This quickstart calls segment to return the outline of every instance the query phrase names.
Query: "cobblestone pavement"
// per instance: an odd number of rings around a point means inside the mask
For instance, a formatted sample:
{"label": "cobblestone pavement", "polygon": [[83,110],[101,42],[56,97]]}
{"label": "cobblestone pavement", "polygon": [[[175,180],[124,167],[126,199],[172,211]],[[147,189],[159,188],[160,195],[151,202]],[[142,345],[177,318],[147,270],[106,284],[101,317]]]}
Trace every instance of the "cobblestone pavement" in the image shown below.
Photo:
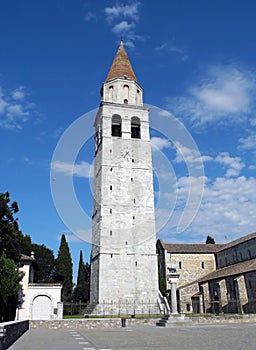
{"label": "cobblestone pavement", "polygon": [[79,329],[67,330],[62,329],[58,330],[32,329],[27,332],[14,344],[8,349],[13,350],[43,350],[47,349],[56,350],[151,350],[188,350],[232,350],[255,350],[256,338],[256,324],[224,324],[220,325],[204,325],[186,326],[163,328],[152,326],[136,326],[123,328],[109,329]]}

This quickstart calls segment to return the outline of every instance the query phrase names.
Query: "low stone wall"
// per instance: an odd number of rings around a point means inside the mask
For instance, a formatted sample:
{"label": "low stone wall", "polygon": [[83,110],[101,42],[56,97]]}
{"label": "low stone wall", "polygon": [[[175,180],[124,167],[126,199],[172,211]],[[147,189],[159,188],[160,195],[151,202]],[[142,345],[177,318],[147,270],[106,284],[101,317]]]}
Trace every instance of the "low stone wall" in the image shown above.
{"label": "low stone wall", "polygon": [[[30,321],[30,328],[58,329],[79,329],[114,328],[119,328],[123,326],[127,326],[127,327],[139,325],[149,325],[156,326],[156,322],[158,322],[160,318],[126,318],[124,322],[121,318],[86,318],[84,319],[70,319],[42,321],[38,320]],[[184,325],[195,324],[200,324],[233,323],[256,323],[256,314],[247,314],[243,315],[237,314],[228,315],[224,315],[216,316],[215,315],[211,316],[199,316],[187,317],[187,321],[190,321],[184,323]]]}
{"label": "low stone wall", "polygon": [[29,322],[30,321],[27,320],[23,321],[14,321],[10,322],[0,323],[0,350],[2,350],[6,349],[11,345],[24,333],[29,329]]}
{"label": "low stone wall", "polygon": [[73,328],[77,329],[86,328],[90,329],[97,328],[119,328],[123,326],[144,325],[155,325],[158,319],[159,318],[140,318],[136,319],[130,318],[125,319],[122,323],[122,318],[94,318],[89,319],[76,319],[50,320],[42,321],[38,320],[30,321],[30,328],[35,328],[58,329],[69,329]]}
{"label": "low stone wall", "polygon": [[194,316],[190,318],[192,320],[193,324],[205,324],[226,323],[255,323],[256,321],[256,314],[222,314],[224,315],[201,316],[203,315],[198,316]]}

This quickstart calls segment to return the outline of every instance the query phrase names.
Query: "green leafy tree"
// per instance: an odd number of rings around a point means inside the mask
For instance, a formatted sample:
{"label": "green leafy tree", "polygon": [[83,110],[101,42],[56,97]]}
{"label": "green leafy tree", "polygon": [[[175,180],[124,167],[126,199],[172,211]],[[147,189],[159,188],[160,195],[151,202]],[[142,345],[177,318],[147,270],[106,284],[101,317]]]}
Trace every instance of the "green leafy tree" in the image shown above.
{"label": "green leafy tree", "polygon": [[67,244],[65,235],[63,234],[61,238],[61,241],[56,261],[56,265],[55,280],[58,282],[62,283],[63,286],[62,291],[62,300],[67,302],[71,300],[72,293],[73,287],[73,271],[72,273],[73,265],[72,260],[68,244]]}
{"label": "green leafy tree", "polygon": [[208,235],[206,239],[206,244],[215,244],[215,242],[214,238]]}
{"label": "green leafy tree", "polygon": [[54,278],[55,270],[55,260],[53,251],[45,246],[45,245],[32,244],[31,247],[32,251],[35,253],[35,257],[37,265],[38,268],[34,271],[34,282],[37,283],[48,283],[55,282]]}
{"label": "green leafy tree", "polygon": [[0,322],[3,322],[13,320],[15,317],[15,311],[17,306],[18,298],[18,294],[20,287],[20,281],[22,280],[23,276],[18,270],[15,265],[14,261],[6,256],[5,252],[2,252],[0,259]]}
{"label": "green leafy tree", "polygon": [[89,289],[90,271],[90,267],[88,263],[84,264],[82,251],[80,251],[80,256],[78,272],[77,280],[77,284],[74,290],[73,296],[73,300],[76,301],[86,302],[89,301]]}
{"label": "green leafy tree", "polygon": [[4,250],[8,258],[9,257],[17,261],[19,258],[19,254],[23,252],[21,251],[22,247],[22,244],[24,237],[22,233],[19,229],[18,223],[18,219],[13,216],[19,211],[17,202],[10,203],[10,196],[8,192],[5,193],[0,193],[0,255]]}

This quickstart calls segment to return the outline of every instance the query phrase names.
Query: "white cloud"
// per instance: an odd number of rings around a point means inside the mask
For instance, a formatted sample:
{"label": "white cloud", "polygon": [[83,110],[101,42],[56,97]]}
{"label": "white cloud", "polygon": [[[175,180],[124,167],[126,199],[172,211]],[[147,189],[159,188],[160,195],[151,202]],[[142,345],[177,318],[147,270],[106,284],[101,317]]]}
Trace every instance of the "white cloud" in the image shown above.
{"label": "white cloud", "polygon": [[256,126],[256,118],[252,118],[250,121],[251,126]]}
{"label": "white cloud", "polygon": [[217,178],[214,183],[206,188],[201,209],[195,225],[197,226],[197,230],[201,231],[200,224],[209,231],[209,227],[219,235],[234,233],[242,235],[255,231],[255,223],[252,218],[256,217],[256,209],[255,205],[256,199],[256,178],[247,178],[243,176],[237,178]]}
{"label": "white cloud", "polygon": [[33,163],[33,162],[29,157],[25,156],[22,158],[22,161],[28,165],[32,165]]}
{"label": "white cloud", "polygon": [[3,91],[0,86],[0,127],[8,129],[21,129],[24,123],[28,121],[32,114],[36,114],[35,109],[35,105],[27,100],[26,92],[25,91],[25,87],[21,86],[16,89],[8,93]]}
{"label": "white cloud", "polygon": [[256,80],[254,74],[243,69],[228,65],[230,66],[212,66],[202,76],[201,80],[192,85],[188,89],[188,96],[170,100],[170,106],[175,113],[188,119],[196,126],[214,122],[224,123],[229,122],[239,122],[247,120],[249,114],[253,111],[255,104],[254,94],[256,86]]}
{"label": "white cloud", "polygon": [[84,21],[91,22],[96,22],[97,20],[97,15],[94,13],[90,11],[88,12],[87,13],[84,18],[86,20]]}
{"label": "white cloud", "polygon": [[155,46],[155,51],[160,52],[158,53],[165,52],[170,52],[176,54],[180,56],[182,61],[186,61],[188,58],[188,56],[185,50],[173,44],[173,43],[166,42],[161,45],[156,47]]}
{"label": "white cloud", "polygon": [[[194,189],[194,193],[197,193],[197,183],[200,179],[187,177],[183,177],[178,180],[178,191],[177,204],[173,212],[164,207],[156,211],[157,228],[161,227],[160,225],[169,219],[168,225],[160,231],[160,235],[166,239],[177,239],[181,242],[186,235],[187,242],[204,242],[208,234],[212,235],[215,239],[216,243],[221,243],[232,240],[255,231],[255,220],[252,219],[256,217],[256,179],[241,176],[236,178],[218,177],[213,183],[205,179],[205,188],[203,193],[201,205],[194,219],[189,228],[179,234],[177,232],[177,228],[185,208],[191,182]],[[200,182],[199,189],[201,189]]]}
{"label": "white cloud", "polygon": [[115,25],[112,29],[113,32],[118,35],[123,34],[130,31],[135,25],[134,23],[130,23],[130,25],[127,21],[123,21]]}
{"label": "white cloud", "polygon": [[204,155],[204,156],[201,155],[197,149],[190,148],[183,145],[179,142],[177,142],[176,145],[176,157],[174,161],[177,163],[185,162],[187,163],[194,164],[194,165],[198,164],[198,166],[202,166],[202,163],[205,162],[213,160],[213,158],[209,156]]}
{"label": "white cloud", "polygon": [[256,151],[256,135],[254,134],[253,134],[246,137],[242,138],[239,139],[239,144],[240,144],[239,148],[241,149],[248,150]]}
{"label": "white cloud", "polygon": [[52,169],[57,173],[61,173],[68,176],[76,176],[85,178],[89,178],[93,177],[93,170],[92,165],[84,161],[83,161],[78,164],[74,164],[60,161],[56,161],[51,164]]}
{"label": "white cloud", "polygon": [[130,18],[135,21],[139,19],[138,9],[140,5],[140,2],[136,1],[132,3],[127,5],[123,4],[119,5],[120,4],[116,4],[115,6],[110,7],[106,7],[104,11],[107,16],[107,19],[110,21],[117,18],[122,17],[126,18]]}
{"label": "white cloud", "polygon": [[229,168],[227,169],[226,173],[226,177],[235,177],[239,175],[241,171],[245,166],[246,165],[242,162],[240,157],[231,157],[228,152],[221,152],[215,159],[215,161]]}
{"label": "white cloud", "polygon": [[[92,237],[91,236],[92,234],[91,229],[85,229],[82,228],[78,229],[73,233],[69,231],[66,231],[62,233],[65,234],[66,240],[70,243],[80,243],[81,245],[81,242],[91,242]],[[61,236],[59,236],[58,239],[59,241],[61,238]]]}
{"label": "white cloud", "polygon": [[171,143],[168,139],[159,137],[152,137],[151,140],[152,151],[156,150],[160,151],[164,149],[165,148],[171,148]]}
{"label": "white cloud", "polygon": [[111,7],[106,7],[104,10],[108,24],[112,27],[112,32],[120,38],[120,36],[124,36],[125,46],[128,47],[134,47],[134,42],[137,40],[143,40],[144,38],[143,36],[136,34],[134,30],[139,20],[139,8],[141,3],[139,1],[135,1],[128,4],[117,4]]}
{"label": "white cloud", "polygon": [[12,98],[15,100],[22,100],[20,101],[24,100],[25,96],[26,96],[25,89],[23,86],[20,86],[20,87],[13,91],[12,94]]}

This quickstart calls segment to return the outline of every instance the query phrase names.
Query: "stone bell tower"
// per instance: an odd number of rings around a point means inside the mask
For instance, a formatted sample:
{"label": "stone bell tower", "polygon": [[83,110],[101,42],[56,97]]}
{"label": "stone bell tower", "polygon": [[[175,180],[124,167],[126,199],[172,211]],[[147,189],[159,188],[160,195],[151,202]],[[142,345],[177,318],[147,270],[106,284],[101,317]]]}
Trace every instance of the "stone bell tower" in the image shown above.
{"label": "stone bell tower", "polygon": [[92,222],[91,283],[90,298],[91,304],[96,305],[93,313],[102,314],[125,314],[158,313],[158,280],[156,246],[152,158],[149,131],[149,109],[143,105],[143,90],[137,80],[124,47],[122,40],[101,91],[101,103],[95,121],[94,199],[94,204]]}

